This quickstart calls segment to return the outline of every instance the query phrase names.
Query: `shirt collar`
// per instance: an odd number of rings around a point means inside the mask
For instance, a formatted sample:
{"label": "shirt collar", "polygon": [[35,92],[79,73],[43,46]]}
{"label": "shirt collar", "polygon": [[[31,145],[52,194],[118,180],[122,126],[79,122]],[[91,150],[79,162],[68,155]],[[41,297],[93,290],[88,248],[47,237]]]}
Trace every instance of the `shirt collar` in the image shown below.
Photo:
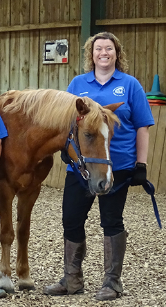
{"label": "shirt collar", "polygon": [[[91,83],[92,82],[95,80],[96,82],[94,71],[90,71],[92,72],[87,73],[87,82]],[[117,79],[121,79],[122,77],[122,72],[121,72],[116,68],[114,73],[111,78]]]}

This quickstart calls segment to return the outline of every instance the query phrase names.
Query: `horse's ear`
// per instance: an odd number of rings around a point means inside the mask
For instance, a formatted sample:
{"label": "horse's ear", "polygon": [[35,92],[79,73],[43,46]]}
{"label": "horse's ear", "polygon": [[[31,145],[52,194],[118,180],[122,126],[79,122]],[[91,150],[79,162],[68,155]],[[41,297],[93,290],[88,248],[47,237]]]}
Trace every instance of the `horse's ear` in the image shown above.
{"label": "horse's ear", "polygon": [[123,102],[118,102],[120,103],[115,103],[108,105],[102,107],[110,110],[113,112],[119,107],[123,104],[125,103]]}
{"label": "horse's ear", "polygon": [[88,104],[84,103],[84,101],[80,98],[79,97],[76,101],[76,106],[77,110],[80,115],[87,115],[85,114],[89,113],[90,109],[87,105]]}

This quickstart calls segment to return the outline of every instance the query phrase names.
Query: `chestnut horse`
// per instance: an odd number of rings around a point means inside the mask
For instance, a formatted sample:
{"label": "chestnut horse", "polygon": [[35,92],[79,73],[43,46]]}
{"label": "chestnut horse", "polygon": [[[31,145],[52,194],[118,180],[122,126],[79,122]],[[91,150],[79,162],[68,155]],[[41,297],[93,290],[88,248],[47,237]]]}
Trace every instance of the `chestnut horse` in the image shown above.
{"label": "chestnut horse", "polygon": [[[118,118],[110,110],[114,110],[120,105],[109,105],[108,108],[103,108],[97,103],[86,97],[81,98],[66,92],[50,89],[39,89],[37,90],[10,91],[0,96],[0,114],[8,131],[9,136],[2,141],[2,154],[0,160],[0,211],[1,231],[0,236],[2,251],[1,255],[0,274],[0,289],[10,292],[15,289],[11,280],[10,255],[10,251],[11,245],[14,239],[14,232],[12,222],[12,202],[16,194],[18,199],[17,210],[17,259],[16,270],[18,277],[18,281],[19,289],[33,289],[34,283],[29,274],[28,255],[28,243],[30,231],[30,222],[31,212],[35,202],[40,192],[42,182],[48,174],[53,164],[53,154],[58,151],[64,149],[71,127],[75,127],[77,116],[81,116],[77,122],[78,130],[78,139],[82,155],[88,157],[105,159],[110,161],[109,146],[112,135],[115,122],[118,122]],[[87,169],[90,173],[89,184],[92,193],[102,194],[108,192],[112,185],[113,179],[111,165],[105,164],[101,164],[87,163]],[[71,145],[69,145],[68,152],[74,161],[77,161],[77,156]]]}

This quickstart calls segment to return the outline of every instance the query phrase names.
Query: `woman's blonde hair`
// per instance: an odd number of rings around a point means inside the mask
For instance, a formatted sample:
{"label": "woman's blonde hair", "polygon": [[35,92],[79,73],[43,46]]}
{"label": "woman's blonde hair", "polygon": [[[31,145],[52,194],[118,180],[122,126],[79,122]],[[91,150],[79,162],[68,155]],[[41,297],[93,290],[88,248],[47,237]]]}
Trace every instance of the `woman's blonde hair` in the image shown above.
{"label": "woman's blonde hair", "polygon": [[128,70],[128,63],[126,57],[126,55],[121,44],[119,40],[114,34],[107,32],[101,32],[89,38],[88,38],[83,48],[84,50],[84,69],[85,73],[92,71],[95,67],[93,60],[93,50],[94,42],[98,39],[107,39],[111,40],[114,44],[115,46],[116,54],[117,58],[115,66],[119,71],[123,72],[127,72]]}

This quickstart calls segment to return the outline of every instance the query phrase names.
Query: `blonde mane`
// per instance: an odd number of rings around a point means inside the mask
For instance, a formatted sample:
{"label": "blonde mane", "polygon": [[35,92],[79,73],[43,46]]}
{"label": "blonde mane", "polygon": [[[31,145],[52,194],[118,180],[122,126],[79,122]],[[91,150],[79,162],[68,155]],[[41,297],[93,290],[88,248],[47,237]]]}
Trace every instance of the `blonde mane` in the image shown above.
{"label": "blonde mane", "polygon": [[[0,96],[0,100],[2,101],[3,112],[7,113],[8,112],[15,113],[20,111],[31,119],[34,124],[37,124],[43,127],[48,128],[54,129],[58,128],[60,131],[65,130],[69,131],[74,124],[75,123],[78,112],[76,108],[76,101],[78,97],[74,95],[64,91],[60,91],[52,89],[40,89],[36,90],[28,90],[18,91],[12,90]],[[94,129],[98,129],[100,124],[103,119],[103,113],[107,114],[108,120],[113,122],[117,120],[115,115],[109,111],[104,109],[97,103],[87,97],[83,97],[82,99],[87,105],[90,109],[90,111],[85,118],[85,121],[89,123]]]}

